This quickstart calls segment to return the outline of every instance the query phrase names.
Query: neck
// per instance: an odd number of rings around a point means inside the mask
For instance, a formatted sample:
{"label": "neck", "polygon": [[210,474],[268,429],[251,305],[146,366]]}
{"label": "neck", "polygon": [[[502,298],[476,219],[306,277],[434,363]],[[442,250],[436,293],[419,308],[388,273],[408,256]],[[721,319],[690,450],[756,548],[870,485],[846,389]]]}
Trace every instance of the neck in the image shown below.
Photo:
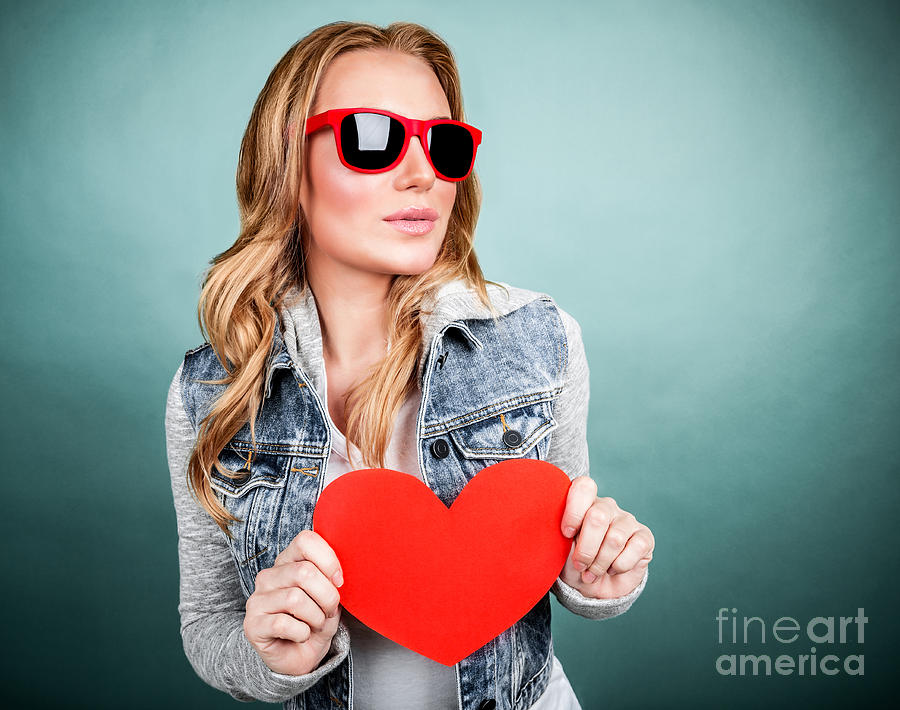
{"label": "neck", "polygon": [[342,270],[338,273],[324,273],[320,270],[307,268],[307,278],[316,300],[323,343],[323,356],[327,362],[342,368],[373,362],[381,358],[386,351],[388,331],[387,322],[387,296],[393,277],[389,274]]}

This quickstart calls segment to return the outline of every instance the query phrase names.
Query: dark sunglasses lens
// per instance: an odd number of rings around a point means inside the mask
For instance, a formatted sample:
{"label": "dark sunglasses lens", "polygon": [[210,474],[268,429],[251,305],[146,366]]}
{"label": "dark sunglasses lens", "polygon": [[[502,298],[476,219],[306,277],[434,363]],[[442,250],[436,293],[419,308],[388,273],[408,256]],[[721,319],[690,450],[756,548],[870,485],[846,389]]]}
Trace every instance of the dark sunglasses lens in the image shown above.
{"label": "dark sunglasses lens", "polygon": [[343,117],[340,127],[341,146],[345,161],[356,168],[375,170],[386,168],[394,162],[400,154],[404,140],[404,125],[393,118],[379,114],[360,112]]}
{"label": "dark sunglasses lens", "polygon": [[444,176],[451,179],[464,177],[471,169],[474,158],[474,141],[471,132],[464,127],[454,124],[436,124],[430,128],[428,140],[430,156],[436,170]]}

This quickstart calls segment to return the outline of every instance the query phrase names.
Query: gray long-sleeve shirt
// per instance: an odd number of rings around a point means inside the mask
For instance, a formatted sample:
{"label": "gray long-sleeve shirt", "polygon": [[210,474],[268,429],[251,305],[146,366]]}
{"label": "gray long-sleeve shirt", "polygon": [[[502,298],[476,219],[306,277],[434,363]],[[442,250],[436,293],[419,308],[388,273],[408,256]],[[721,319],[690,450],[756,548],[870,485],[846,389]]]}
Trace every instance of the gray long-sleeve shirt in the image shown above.
{"label": "gray long-sleeve shirt", "polygon": [[[184,408],[180,385],[181,369],[179,365],[168,391],[165,418],[168,461],[178,528],[181,633],[186,656],[197,674],[207,683],[237,699],[281,703],[312,686],[340,664],[349,651],[350,637],[343,622],[332,642],[332,648],[318,668],[308,674],[294,676],[278,673],[267,667],[243,633],[246,600],[223,532],[191,494],[186,479],[187,462],[197,436]],[[559,427],[553,432],[548,459],[572,477],[588,474],[586,427],[589,390],[588,369],[578,322],[560,309],[569,341],[569,361],[565,386],[553,410]],[[281,312],[285,326],[285,344],[292,359],[309,375],[312,386],[319,388],[324,382],[321,335],[314,298],[308,288],[304,297],[287,301]],[[630,593],[617,599],[588,599],[558,578],[552,590],[564,607],[586,618],[601,619],[624,613],[641,593],[647,581],[647,571],[640,585]],[[483,309],[468,290],[453,282],[440,290],[436,307],[425,327],[426,344],[446,321],[469,317],[484,317]],[[509,295],[489,285],[489,294],[501,313],[509,312],[541,294],[508,286]]]}

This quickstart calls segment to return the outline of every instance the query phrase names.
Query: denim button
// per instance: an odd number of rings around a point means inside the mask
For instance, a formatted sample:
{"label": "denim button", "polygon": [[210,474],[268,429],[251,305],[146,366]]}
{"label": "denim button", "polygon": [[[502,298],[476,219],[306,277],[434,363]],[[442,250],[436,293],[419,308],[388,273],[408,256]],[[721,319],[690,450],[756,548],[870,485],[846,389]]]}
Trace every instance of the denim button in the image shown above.
{"label": "denim button", "polygon": [[509,447],[516,447],[522,443],[522,438],[521,434],[517,431],[513,430],[508,430],[504,432],[502,437],[504,444]]}
{"label": "denim button", "polygon": [[439,459],[442,459],[448,456],[450,452],[450,447],[446,440],[442,439],[436,439],[431,445],[431,451],[434,456]]}
{"label": "denim button", "polygon": [[485,699],[479,706],[479,710],[495,710],[496,706],[496,701],[493,699]]}

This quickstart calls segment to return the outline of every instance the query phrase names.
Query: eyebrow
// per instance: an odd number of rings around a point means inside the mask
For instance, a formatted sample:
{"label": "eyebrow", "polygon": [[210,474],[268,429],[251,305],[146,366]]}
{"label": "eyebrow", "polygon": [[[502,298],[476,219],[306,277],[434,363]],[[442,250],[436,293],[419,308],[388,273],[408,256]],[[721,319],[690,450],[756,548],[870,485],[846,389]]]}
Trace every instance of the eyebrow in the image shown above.
{"label": "eyebrow", "polygon": [[451,120],[451,116],[442,115],[440,116],[434,116],[430,119],[428,120],[433,120],[444,119]]}

